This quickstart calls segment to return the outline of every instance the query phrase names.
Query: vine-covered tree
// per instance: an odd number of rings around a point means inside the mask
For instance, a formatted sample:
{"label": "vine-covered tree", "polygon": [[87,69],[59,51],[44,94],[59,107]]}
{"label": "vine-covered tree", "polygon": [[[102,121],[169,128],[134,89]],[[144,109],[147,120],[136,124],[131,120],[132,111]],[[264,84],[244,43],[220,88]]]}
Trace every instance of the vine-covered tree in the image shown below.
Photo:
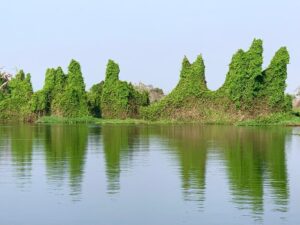
{"label": "vine-covered tree", "polygon": [[141,117],[152,120],[159,119],[194,120],[235,122],[240,120],[251,119],[275,113],[282,113],[291,112],[292,104],[291,97],[285,94],[287,71],[287,65],[289,61],[289,53],[285,47],[280,48],[276,53],[269,66],[264,70],[262,69],[263,59],[263,48],[262,41],[255,38],[248,51],[238,50],[232,58],[224,85],[216,91],[212,91],[207,88],[205,76],[205,65],[201,55],[192,63],[184,56],[179,82],[171,93],[149,106],[149,91],[144,88],[138,88],[129,83],[119,80],[120,69],[118,64],[111,60],[108,61],[105,77],[105,81],[93,86],[87,94],[79,63],[72,59],[66,75],[61,68],[47,70],[43,89],[34,93],[32,89],[30,74],[26,75],[21,69],[14,78],[0,71],[0,118],[31,118],[44,115],[48,115],[68,117],[82,117],[90,115],[97,117],[125,119]]}
{"label": "vine-covered tree", "polygon": [[[89,115],[87,100],[84,81],[81,70],[80,64],[76,60],[72,60],[69,65],[68,70],[68,74],[66,80],[66,84],[63,93],[60,97],[62,99],[56,99],[55,104],[57,107],[57,113],[62,116],[69,117],[78,117],[85,116]],[[63,78],[59,81],[63,83]]]}
{"label": "vine-covered tree", "polygon": [[56,68],[58,69],[51,68],[46,70],[45,83],[43,89],[34,93],[33,97],[32,98],[31,105],[32,111],[38,114],[38,116],[45,115],[61,115],[60,102],[62,98],[65,86],[66,80],[66,76],[63,71],[61,67]]}
{"label": "vine-covered tree", "polygon": [[236,54],[232,58],[232,60],[229,67],[229,71],[227,75],[225,83],[223,87],[232,100],[233,100],[238,108],[243,107],[251,107],[251,104],[255,97],[258,96],[261,90],[263,82],[262,72],[263,56],[263,50],[262,41],[255,39],[252,44],[249,50],[246,53],[242,50],[238,50]]}
{"label": "vine-covered tree", "polygon": [[201,98],[205,98],[205,94],[210,91],[207,88],[205,74],[205,66],[204,61],[201,54],[196,59],[192,64],[185,56],[182,62],[182,67],[180,73],[180,79],[176,87],[172,91],[169,95],[165,96],[162,100],[142,109],[142,116],[147,119],[152,119],[161,117],[164,113],[163,119],[168,116],[171,117],[173,116],[173,111],[176,110],[180,111],[182,107],[185,107],[187,102],[193,99]]}
{"label": "vine-covered tree", "polygon": [[16,75],[15,77],[11,79],[7,86],[8,92],[5,96],[0,103],[1,118],[11,118],[30,119],[31,113],[29,102],[30,102],[33,92],[31,81],[31,77],[30,74],[25,74],[23,70],[20,70]]}
{"label": "vine-covered tree", "polygon": [[100,118],[101,116],[101,102],[103,89],[104,81],[101,82],[92,86],[90,90],[87,94],[88,100],[88,105],[90,114],[95,117]]}
{"label": "vine-covered tree", "polygon": [[287,75],[287,66],[289,63],[289,55],[288,51],[286,47],[281,47],[276,53],[267,69],[263,72],[265,79],[265,83],[264,88],[265,90],[264,95],[268,98],[270,106],[273,108],[276,108],[276,110],[283,110],[281,109],[291,110],[292,106],[292,102],[291,97],[285,94],[286,83]]}
{"label": "vine-covered tree", "polygon": [[105,80],[103,87],[102,97],[101,100],[102,116],[105,118],[120,118],[122,119],[130,117],[137,117],[139,114],[139,107],[148,105],[149,103],[148,93],[146,92],[142,94],[135,90],[132,84],[119,80],[119,74],[120,70],[118,65],[113,60],[109,60],[107,66]]}
{"label": "vine-covered tree", "polygon": [[173,96],[178,95],[182,96],[195,95],[200,95],[203,91],[207,90],[206,80],[205,75],[205,67],[202,55],[199,55],[195,61],[191,64],[187,58],[188,57],[184,57],[182,64],[182,68],[180,74],[180,79],[178,84],[174,90],[171,94]]}
{"label": "vine-covered tree", "polygon": [[255,118],[259,116],[267,115],[278,112],[283,113],[291,111],[292,104],[291,97],[285,94],[286,81],[287,75],[287,65],[289,62],[289,55],[287,49],[284,47],[277,52],[271,62],[270,66],[264,71],[262,70],[263,58],[263,48],[262,41],[255,38],[252,44],[248,51],[238,50],[232,58],[224,85],[216,91],[211,91],[207,89],[205,78],[205,67],[202,59],[200,55],[192,65],[185,56],[182,65],[182,69],[180,75],[180,81],[172,92],[160,101],[141,110],[142,116],[146,119],[171,119],[206,120],[235,121]]}

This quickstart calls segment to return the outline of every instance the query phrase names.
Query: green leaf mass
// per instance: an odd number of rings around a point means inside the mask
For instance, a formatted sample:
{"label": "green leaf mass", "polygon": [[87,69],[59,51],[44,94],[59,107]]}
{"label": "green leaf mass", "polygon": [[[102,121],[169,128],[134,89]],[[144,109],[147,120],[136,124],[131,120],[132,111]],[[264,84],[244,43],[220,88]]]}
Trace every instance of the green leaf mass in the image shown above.
{"label": "green leaf mass", "polygon": [[142,118],[148,120],[187,120],[212,122],[225,121],[241,121],[275,113],[281,113],[292,112],[292,101],[291,96],[285,94],[287,74],[287,66],[289,62],[289,54],[287,48],[283,47],[278,50],[267,68],[263,70],[263,41],[255,38],[249,49],[245,51],[240,49],[233,55],[224,84],[216,91],[208,90],[205,75],[205,65],[201,54],[192,63],[184,56],[179,81],[175,88],[167,96],[149,106],[149,92],[136,90],[132,84],[119,79],[120,66],[112,60],[108,61],[104,80],[92,86],[90,90],[86,91],[80,64],[72,59],[65,74],[61,67],[47,69],[43,88],[33,93],[30,74],[26,74],[21,70],[11,79],[6,87],[0,91],[0,119],[16,119],[32,121],[42,116],[54,116],[70,118],[86,117],[91,116],[99,118],[117,119],[134,118]]}

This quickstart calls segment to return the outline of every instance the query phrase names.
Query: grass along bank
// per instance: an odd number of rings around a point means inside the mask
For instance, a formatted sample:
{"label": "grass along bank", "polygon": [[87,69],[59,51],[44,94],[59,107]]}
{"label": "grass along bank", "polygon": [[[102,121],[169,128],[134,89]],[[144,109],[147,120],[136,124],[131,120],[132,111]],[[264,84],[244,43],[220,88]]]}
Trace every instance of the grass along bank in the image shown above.
{"label": "grass along bank", "polygon": [[[171,120],[167,121],[168,120],[162,121],[150,121],[139,119],[106,119],[91,117],[85,117],[69,118],[53,116],[45,116],[40,118],[35,122],[37,123],[52,124],[82,124],[86,123],[87,124],[160,124],[181,123],[188,123],[188,122],[172,121]],[[189,122],[189,123],[193,123],[191,122]]]}
{"label": "grass along bank", "polygon": [[240,126],[279,126],[277,125],[286,126],[300,126],[300,115],[298,112],[295,112],[291,113],[279,113],[273,114],[266,116],[258,117],[255,119],[242,121],[235,123],[235,125]]}
{"label": "grass along bank", "polygon": [[63,117],[47,116],[42,117],[36,121],[36,123],[47,124],[192,124],[215,125],[225,125],[248,126],[300,126],[300,115],[297,111],[292,113],[280,113],[272,114],[268,116],[262,116],[255,119],[236,122],[224,121],[198,120],[200,121],[176,120],[165,120],[153,121],[138,119],[105,119],[90,117],[67,118]]}

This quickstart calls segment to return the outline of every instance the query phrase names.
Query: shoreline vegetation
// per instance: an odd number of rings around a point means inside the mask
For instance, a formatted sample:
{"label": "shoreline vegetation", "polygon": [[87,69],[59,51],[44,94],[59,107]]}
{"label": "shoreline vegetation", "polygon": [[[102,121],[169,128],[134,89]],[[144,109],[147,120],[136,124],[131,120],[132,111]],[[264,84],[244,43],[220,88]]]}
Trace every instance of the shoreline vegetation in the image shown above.
{"label": "shoreline vegetation", "polygon": [[185,120],[187,121],[169,120],[160,120],[154,121],[139,119],[106,119],[91,117],[68,118],[64,117],[46,116],[40,118],[35,122],[38,124],[76,124],[80,123],[89,124],[131,124],[152,125],[156,124],[160,125],[169,124],[174,124],[178,125],[183,124],[213,125],[224,125],[247,126],[300,126],[300,118],[298,114],[280,114],[276,113],[278,114],[273,114],[269,116],[263,117],[259,117],[255,119],[235,122],[231,123],[227,121],[191,121]]}
{"label": "shoreline vegetation", "polygon": [[184,57],[179,81],[176,87],[167,95],[163,97],[162,91],[157,88],[159,99],[153,100],[148,89],[138,88],[130,83],[119,80],[120,67],[112,60],[108,61],[104,80],[92,86],[90,90],[86,91],[80,64],[73,59],[70,63],[66,74],[61,67],[47,69],[43,89],[35,92],[32,87],[30,74],[25,74],[21,69],[9,82],[0,78],[0,121],[21,121],[41,123],[84,123],[107,124],[154,124],[177,123],[220,124],[231,124],[244,126],[273,125],[298,126],[300,122],[299,112],[294,112],[292,108],[292,96],[285,94],[287,71],[287,66],[289,62],[289,54],[285,46],[279,49],[266,69],[262,69],[263,59],[263,41],[255,38],[248,51],[239,50],[233,55],[224,84],[216,91],[208,90],[205,75],[205,65],[201,54],[192,64]]}

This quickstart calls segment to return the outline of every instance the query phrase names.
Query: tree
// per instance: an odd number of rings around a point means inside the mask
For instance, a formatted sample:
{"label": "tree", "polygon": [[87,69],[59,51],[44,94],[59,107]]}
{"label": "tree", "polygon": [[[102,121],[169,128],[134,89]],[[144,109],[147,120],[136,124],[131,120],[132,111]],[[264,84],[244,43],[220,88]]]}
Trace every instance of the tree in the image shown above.
{"label": "tree", "polygon": [[23,70],[20,70],[16,75],[15,77],[11,79],[7,86],[8,92],[8,93],[0,103],[0,107],[1,115],[2,118],[12,118],[14,117],[22,119],[31,119],[28,117],[31,117],[30,103],[33,92],[31,81],[31,77],[30,74],[25,74]]}
{"label": "tree", "polygon": [[291,101],[291,97],[285,95],[286,82],[287,76],[287,66],[289,63],[289,59],[290,59],[288,51],[286,47],[281,47],[276,53],[267,69],[263,71],[265,79],[264,87],[265,91],[264,94],[268,99],[270,106],[279,110],[286,109],[291,110],[292,105]]}
{"label": "tree", "polygon": [[242,107],[251,107],[251,104],[255,98],[258,96],[263,84],[262,69],[263,58],[262,54],[263,52],[262,41],[258,39],[254,39],[250,48],[246,53],[240,49],[232,58],[226,78],[226,80],[223,87],[226,91],[229,96],[234,102],[238,108]]}
{"label": "tree", "polygon": [[[88,116],[89,114],[87,102],[87,96],[86,96],[84,80],[82,74],[80,65],[76,60],[72,60],[69,65],[68,70],[68,74],[66,80],[66,84],[62,95],[60,100],[56,98],[57,110],[58,114],[62,116],[69,117],[75,117]],[[60,81],[63,83],[64,78],[59,77]]]}
{"label": "tree", "polygon": [[103,89],[101,101],[102,115],[105,118],[120,118],[122,119],[130,117],[138,117],[139,111],[140,106],[145,106],[149,104],[149,100],[148,95],[146,92],[142,94],[135,90],[132,84],[119,80],[119,71],[120,73],[119,65],[114,62],[113,60],[109,60],[107,66],[105,80],[103,87]]}

